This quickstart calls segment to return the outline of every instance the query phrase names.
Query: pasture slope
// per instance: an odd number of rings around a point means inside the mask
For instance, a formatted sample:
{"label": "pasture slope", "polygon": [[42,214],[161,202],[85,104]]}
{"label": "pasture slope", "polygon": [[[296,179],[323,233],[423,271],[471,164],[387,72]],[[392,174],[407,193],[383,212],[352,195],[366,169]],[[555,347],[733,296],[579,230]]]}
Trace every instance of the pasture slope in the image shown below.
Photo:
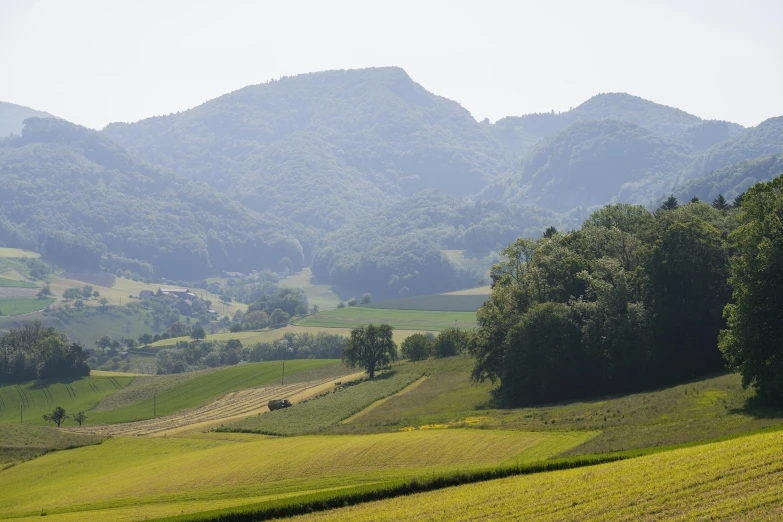
{"label": "pasture slope", "polygon": [[469,520],[533,520],[550,521],[573,520],[609,521],[722,519],[743,520],[780,520],[783,515],[783,461],[779,449],[783,443],[783,432],[751,436],[601,465],[496,480],[354,506],[295,518],[299,521],[328,521]]}
{"label": "pasture slope", "polygon": [[335,490],[353,485],[378,484],[440,472],[466,470],[509,462],[524,462],[545,459],[582,442],[592,435],[586,433],[544,434],[504,431],[455,430],[434,430],[355,436],[314,436],[271,438],[238,434],[229,440],[169,438],[112,438],[97,446],[53,453],[0,472],[0,518],[40,516],[42,511],[55,520],[135,520],[235,506],[317,491]]}

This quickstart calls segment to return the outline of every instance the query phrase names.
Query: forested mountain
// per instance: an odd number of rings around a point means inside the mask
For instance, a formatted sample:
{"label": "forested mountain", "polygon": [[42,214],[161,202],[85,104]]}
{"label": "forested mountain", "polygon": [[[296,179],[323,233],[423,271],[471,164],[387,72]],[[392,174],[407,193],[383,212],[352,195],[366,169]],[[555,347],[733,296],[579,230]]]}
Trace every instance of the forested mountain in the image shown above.
{"label": "forested mountain", "polygon": [[560,226],[565,218],[544,210],[531,207],[511,207],[495,202],[474,202],[430,191],[425,191],[370,214],[326,235],[316,246],[313,256],[313,273],[319,279],[363,292],[370,291],[381,294],[433,293],[475,284],[480,275],[456,267],[441,251],[445,249],[454,249],[485,253],[499,249],[520,236],[538,236],[549,226]]}
{"label": "forested mountain", "polygon": [[28,118],[35,117],[39,117],[43,118],[54,117],[50,114],[45,112],[39,111],[23,106],[0,101],[0,138],[6,137],[10,134],[20,134],[23,126],[23,121]]}
{"label": "forested mountain", "polygon": [[305,229],[282,218],[258,214],[216,192],[203,183],[186,180],[162,169],[139,162],[124,149],[99,133],[58,119],[27,119],[21,136],[5,139],[0,149],[0,241],[9,246],[25,247],[38,251],[61,266],[88,269],[98,269],[106,252],[125,258],[123,267],[144,275],[155,274],[177,279],[197,279],[218,270],[246,271],[277,266],[282,257],[289,257],[296,269],[304,264],[304,249],[312,238]]}
{"label": "forested mountain", "polygon": [[681,201],[687,201],[694,196],[703,201],[711,202],[721,194],[730,202],[753,185],[757,183],[771,180],[783,174],[783,154],[775,154],[754,159],[742,161],[734,165],[717,170],[706,176],[689,181],[677,189],[675,196]]}
{"label": "forested mountain", "polygon": [[[662,105],[624,93],[607,93],[596,95],[570,111],[559,113],[538,113],[515,117],[509,117],[498,121],[496,125],[507,127],[514,127],[530,135],[542,138],[552,135],[576,122],[610,120],[630,122],[662,135],[668,136],[677,134],[702,123],[702,119],[678,109]],[[737,124],[729,124],[737,128]]]}
{"label": "forested mountain", "polygon": [[505,195],[507,201],[520,204],[536,204],[562,213],[579,206],[588,207],[607,203],[618,197],[620,201],[638,202],[645,199],[646,193],[639,193],[639,183],[645,181],[644,186],[649,187],[649,180],[660,180],[669,191],[676,176],[692,159],[695,148],[683,142],[656,134],[633,123],[610,120],[600,120],[575,123],[539,143],[522,162],[519,174],[511,180]]}
{"label": "forested mountain", "polygon": [[459,104],[429,93],[402,70],[394,67],[305,74],[244,88],[182,113],[148,119],[134,124],[110,124],[103,132],[147,161],[168,167],[180,174],[206,182],[256,210],[269,212],[326,230],[333,229],[364,212],[429,187],[455,195],[474,194],[483,188],[488,181],[512,168],[503,147]]}
{"label": "forested mountain", "polygon": [[715,144],[698,156],[683,174],[683,181],[703,176],[715,170],[732,165],[741,161],[775,153],[783,152],[783,116],[768,119],[757,126],[732,137],[728,140]]}

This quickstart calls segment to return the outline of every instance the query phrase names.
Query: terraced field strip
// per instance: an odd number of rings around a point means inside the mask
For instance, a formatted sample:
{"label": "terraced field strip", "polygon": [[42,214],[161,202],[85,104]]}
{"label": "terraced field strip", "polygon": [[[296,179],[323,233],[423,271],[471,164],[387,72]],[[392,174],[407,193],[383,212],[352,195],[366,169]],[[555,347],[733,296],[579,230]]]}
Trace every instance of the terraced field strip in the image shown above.
{"label": "terraced field strip", "polygon": [[395,397],[399,397],[416,388],[420,385],[427,379],[427,375],[423,375],[418,379],[407,386],[398,392],[390,396],[377,400],[359,412],[341,421],[341,424],[345,424],[349,423],[382,405],[386,402]]}
{"label": "terraced field strip", "polygon": [[69,429],[74,432],[104,435],[144,436],[176,433],[178,428],[190,428],[196,425],[203,427],[208,424],[233,420],[268,411],[267,404],[270,399],[289,398],[293,402],[300,399],[309,392],[314,395],[325,386],[331,389],[335,379],[324,379],[319,381],[312,381],[286,385],[276,385],[233,392],[205,406],[188,411],[152,419],[121,424],[88,426]]}
{"label": "terraced field strip", "polygon": [[330,310],[311,315],[297,321],[296,325],[305,326],[335,328],[353,328],[371,323],[386,323],[392,325],[395,329],[439,331],[451,327],[456,327],[470,330],[476,326],[476,312],[457,312],[422,310],[411,310],[383,309],[352,306],[333,310]]}

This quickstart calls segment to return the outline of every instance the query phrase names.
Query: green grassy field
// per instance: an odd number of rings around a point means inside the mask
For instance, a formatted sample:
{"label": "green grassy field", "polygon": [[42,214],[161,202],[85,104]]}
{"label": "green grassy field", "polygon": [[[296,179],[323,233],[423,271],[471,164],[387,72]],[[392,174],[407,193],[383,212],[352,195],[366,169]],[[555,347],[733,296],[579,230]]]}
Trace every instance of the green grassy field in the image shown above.
{"label": "green grassy field", "polygon": [[221,429],[227,431],[240,431],[262,433],[273,435],[297,435],[318,433],[361,411],[374,402],[394,394],[420,377],[417,373],[396,373],[390,372],[377,377],[307,401],[282,410],[278,410],[242,420],[228,425]]}
{"label": "green grassy field", "polygon": [[591,435],[577,433],[539,434],[515,432],[464,430],[442,430],[428,432],[394,433],[351,437],[337,436],[315,436],[272,438],[257,436],[226,440],[186,439],[112,438],[99,445],[51,454],[16,466],[0,473],[0,518],[40,516],[42,509],[50,516],[71,513],[64,520],[89,518],[104,520],[151,518],[238,505],[284,496],[361,484],[370,484],[439,472],[512,462],[525,462],[551,457],[583,441]]}
{"label": "green grassy field", "polygon": [[365,504],[297,518],[293,520],[371,520],[375,521],[418,520],[606,520],[779,520],[783,515],[783,462],[779,449],[783,443],[783,433],[777,432],[662,453],[603,465],[496,480]]}
{"label": "green grassy field", "polygon": [[476,326],[476,314],[472,312],[455,312],[378,309],[354,306],[322,312],[302,319],[296,323],[302,326],[352,328],[372,323],[378,324],[383,323],[391,324],[395,329],[439,331],[449,327],[455,327],[468,329]]}
{"label": "green grassy field", "polygon": [[39,288],[36,284],[26,281],[14,279],[9,279],[4,277],[0,277],[0,287],[7,287],[30,288]]}
{"label": "green grassy field", "polygon": [[4,316],[14,316],[26,314],[42,310],[54,302],[55,299],[18,298],[17,298],[11,298],[7,299],[0,299],[0,313]]}
{"label": "green grassy field", "polygon": [[103,438],[97,436],[73,433],[49,427],[28,424],[8,423],[0,422],[0,470],[10,463],[28,460],[52,451],[78,447],[101,442]]}
{"label": "green grassy field", "polygon": [[[57,406],[62,406],[68,412],[88,411],[100,403],[103,398],[129,384],[134,377],[86,377],[75,379],[48,379],[0,386],[0,422],[20,422],[20,407],[24,423],[40,425],[47,424],[42,418],[43,414],[50,413]],[[69,420],[66,425],[77,425]]]}
{"label": "green grassy field", "polygon": [[303,290],[308,299],[309,306],[317,305],[321,310],[334,309],[341,300],[339,296],[335,293],[330,285],[320,284],[314,284],[310,282],[312,275],[309,268],[305,268],[302,272],[296,275],[285,277],[280,280],[279,285],[283,287],[295,288],[299,288]]}
{"label": "green grassy field", "polygon": [[33,252],[21,249],[14,248],[0,247],[0,258],[39,258],[40,254]]}
{"label": "green grassy field", "polygon": [[368,305],[362,305],[362,307],[380,309],[421,310],[455,312],[476,312],[483,303],[487,299],[487,295],[460,295],[433,294],[429,295],[424,295],[379,301]]}
{"label": "green grassy field", "polygon": [[[154,400],[148,394],[140,396],[138,402],[129,402],[127,406],[114,409],[92,412],[88,420],[88,424],[112,424],[153,418],[155,400],[157,415],[163,416],[187,409],[199,407],[230,392],[279,382],[282,374],[282,361],[255,363],[222,368],[218,371],[202,372],[196,377],[184,380],[160,392]],[[287,361],[285,367],[286,375],[293,375],[335,362],[331,360],[308,360]]]}

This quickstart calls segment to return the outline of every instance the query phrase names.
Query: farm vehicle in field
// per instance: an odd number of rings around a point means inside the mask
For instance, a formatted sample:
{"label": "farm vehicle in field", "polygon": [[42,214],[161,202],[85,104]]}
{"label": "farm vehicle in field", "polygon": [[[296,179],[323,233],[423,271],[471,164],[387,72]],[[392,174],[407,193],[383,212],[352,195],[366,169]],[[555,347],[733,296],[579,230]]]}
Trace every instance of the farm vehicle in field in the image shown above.
{"label": "farm vehicle in field", "polygon": [[287,399],[279,399],[277,400],[270,400],[268,403],[268,407],[270,411],[291,407],[292,403]]}

